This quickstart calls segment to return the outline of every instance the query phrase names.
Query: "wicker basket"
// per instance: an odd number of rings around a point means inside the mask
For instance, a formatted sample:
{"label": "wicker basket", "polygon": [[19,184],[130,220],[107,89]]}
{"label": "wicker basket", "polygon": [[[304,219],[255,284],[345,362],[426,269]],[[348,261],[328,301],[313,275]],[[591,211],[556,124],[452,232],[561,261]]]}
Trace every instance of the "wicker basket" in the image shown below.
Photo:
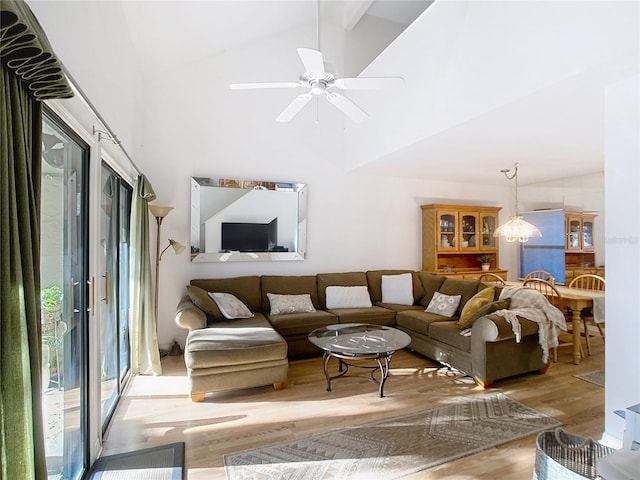
{"label": "wicker basket", "polygon": [[572,480],[593,479],[599,478],[596,472],[596,463],[598,459],[611,453],[615,450],[602,445],[589,438],[585,438],[566,433],[561,428],[554,431],[543,432],[537,435],[535,465],[533,480]]}

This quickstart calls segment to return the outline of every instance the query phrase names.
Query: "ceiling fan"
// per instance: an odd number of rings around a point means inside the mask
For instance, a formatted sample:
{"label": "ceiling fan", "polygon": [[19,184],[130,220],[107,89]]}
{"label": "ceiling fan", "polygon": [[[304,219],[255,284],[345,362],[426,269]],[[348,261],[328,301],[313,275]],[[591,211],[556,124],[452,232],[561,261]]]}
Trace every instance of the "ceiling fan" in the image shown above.
{"label": "ceiling fan", "polygon": [[377,90],[399,88],[404,86],[404,79],[400,77],[374,77],[352,78],[338,78],[334,75],[325,71],[323,56],[320,51],[307,48],[298,48],[297,52],[305,69],[298,82],[235,83],[230,85],[231,89],[306,88],[307,92],[297,96],[276,118],[276,122],[287,122],[293,119],[314,96],[326,95],[327,100],[356,123],[361,123],[370,116],[348,98],[334,90]]}

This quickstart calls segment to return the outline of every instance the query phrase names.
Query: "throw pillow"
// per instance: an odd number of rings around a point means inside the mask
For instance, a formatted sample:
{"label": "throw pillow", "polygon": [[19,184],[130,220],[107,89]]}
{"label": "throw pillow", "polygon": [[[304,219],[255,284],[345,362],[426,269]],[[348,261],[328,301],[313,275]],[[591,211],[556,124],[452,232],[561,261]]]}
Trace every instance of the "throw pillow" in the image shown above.
{"label": "throw pillow", "polygon": [[451,317],[455,314],[461,299],[461,295],[447,295],[435,292],[425,311],[429,313],[432,313],[447,317]]}
{"label": "throw pillow", "polygon": [[460,329],[462,330],[471,328],[477,319],[495,312],[499,310],[509,309],[511,300],[512,299],[508,298],[488,303],[479,308],[477,312],[467,320],[467,322],[463,324],[459,324]]}
{"label": "throw pillow", "polygon": [[222,315],[218,307],[206,290],[192,285],[187,285],[187,291],[191,301],[208,315],[217,319],[222,319]]}
{"label": "throw pillow", "polygon": [[247,306],[234,295],[229,293],[213,292],[209,293],[225,318],[229,319],[250,318],[254,316]]}
{"label": "throw pillow", "polygon": [[316,310],[313,305],[310,294],[301,294],[291,295],[267,293],[270,304],[270,315],[274,315],[298,313],[304,313],[315,312]]}
{"label": "throw pillow", "polygon": [[475,294],[463,307],[458,322],[459,325],[463,325],[484,305],[493,301],[495,293],[495,287],[490,287],[482,290]]}
{"label": "throw pillow", "polygon": [[411,273],[404,273],[406,274],[390,275],[381,275],[382,298],[382,302],[403,305],[413,305],[414,301],[413,292],[413,278]]}
{"label": "throw pillow", "polygon": [[328,286],[326,289],[326,309],[352,308],[363,308],[372,307],[372,305],[367,286]]}

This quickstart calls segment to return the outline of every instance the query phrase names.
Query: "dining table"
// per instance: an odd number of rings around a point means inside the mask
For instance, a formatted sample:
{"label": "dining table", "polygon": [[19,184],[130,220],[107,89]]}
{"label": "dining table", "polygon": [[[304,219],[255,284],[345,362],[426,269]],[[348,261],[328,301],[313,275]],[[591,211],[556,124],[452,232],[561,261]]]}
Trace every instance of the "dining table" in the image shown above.
{"label": "dining table", "polygon": [[[563,306],[571,309],[571,316],[573,343],[573,363],[579,365],[582,357],[581,346],[581,313],[584,308],[590,308],[594,313],[594,320],[598,323],[604,323],[604,307],[605,291],[571,288],[565,285],[553,284],[562,297]],[[507,281],[506,285],[510,287],[522,287],[524,282]],[[590,340],[586,339],[587,345]],[[585,331],[585,336],[589,334]]]}

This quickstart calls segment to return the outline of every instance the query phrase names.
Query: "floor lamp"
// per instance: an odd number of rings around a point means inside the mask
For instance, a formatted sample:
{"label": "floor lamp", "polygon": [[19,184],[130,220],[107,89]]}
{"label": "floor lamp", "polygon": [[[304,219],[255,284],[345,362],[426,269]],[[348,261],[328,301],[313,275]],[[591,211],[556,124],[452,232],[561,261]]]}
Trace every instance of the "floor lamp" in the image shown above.
{"label": "floor lamp", "polygon": [[159,270],[161,258],[163,254],[169,247],[173,248],[176,254],[181,253],[186,247],[173,239],[169,239],[169,244],[160,252],[161,225],[163,220],[174,207],[167,206],[149,205],[149,209],[156,219],[157,225],[156,259],[155,270],[155,285],[154,308],[156,323],[156,327],[157,329],[158,317],[158,303],[159,281]]}

